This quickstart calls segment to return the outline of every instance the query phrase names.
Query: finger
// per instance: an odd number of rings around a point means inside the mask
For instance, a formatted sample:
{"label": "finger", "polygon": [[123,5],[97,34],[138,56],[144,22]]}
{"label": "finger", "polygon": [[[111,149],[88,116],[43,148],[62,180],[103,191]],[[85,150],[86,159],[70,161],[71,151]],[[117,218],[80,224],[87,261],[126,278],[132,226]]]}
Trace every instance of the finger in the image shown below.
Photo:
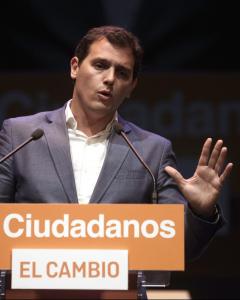
{"label": "finger", "polygon": [[207,165],[210,151],[211,146],[212,142],[212,139],[211,138],[207,138],[207,139],[204,144],[202,150],[199,160],[198,164],[199,166],[203,166]]}
{"label": "finger", "polygon": [[208,164],[209,167],[214,169],[217,161],[221,152],[222,147],[223,143],[223,141],[222,140],[218,140],[215,145],[212,151]]}
{"label": "finger", "polygon": [[184,180],[183,176],[174,168],[169,166],[167,166],[166,168],[165,166],[165,171],[174,179],[177,184],[177,185],[181,186],[183,184]]}
{"label": "finger", "polygon": [[221,185],[223,184],[226,179],[229,175],[232,169],[233,165],[232,163],[228,163],[224,170],[224,171],[220,177],[220,181]]}
{"label": "finger", "polygon": [[215,171],[218,173],[216,174],[220,174],[222,169],[223,169],[224,164],[227,154],[227,148],[225,147],[224,146],[221,150],[221,152],[219,156],[215,166]]}

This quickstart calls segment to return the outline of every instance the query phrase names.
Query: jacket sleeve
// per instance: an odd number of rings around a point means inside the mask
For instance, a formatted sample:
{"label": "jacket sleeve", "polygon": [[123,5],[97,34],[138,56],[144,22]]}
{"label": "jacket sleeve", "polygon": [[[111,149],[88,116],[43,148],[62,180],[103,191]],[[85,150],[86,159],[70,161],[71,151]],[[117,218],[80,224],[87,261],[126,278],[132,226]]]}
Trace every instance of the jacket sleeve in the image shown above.
{"label": "jacket sleeve", "polygon": [[[12,156],[0,164],[0,201],[1,203],[5,203],[14,202],[15,187],[14,176],[13,156]],[[4,157],[6,155],[11,151],[13,150],[12,139],[12,130],[10,124],[10,120],[6,120],[3,124],[2,128],[0,132],[0,159]]]}
{"label": "jacket sleeve", "polygon": [[199,257],[202,253],[207,247],[217,231],[225,224],[225,220],[222,214],[221,208],[219,206],[219,214],[215,221],[208,221],[194,214],[188,205],[187,199],[185,199],[174,181],[163,169],[168,165],[176,168],[176,161],[174,153],[173,154],[171,143],[168,141],[166,141],[159,169],[158,176],[158,202],[171,204],[172,203],[180,203],[184,204],[185,218],[185,253],[186,261],[191,261]]}

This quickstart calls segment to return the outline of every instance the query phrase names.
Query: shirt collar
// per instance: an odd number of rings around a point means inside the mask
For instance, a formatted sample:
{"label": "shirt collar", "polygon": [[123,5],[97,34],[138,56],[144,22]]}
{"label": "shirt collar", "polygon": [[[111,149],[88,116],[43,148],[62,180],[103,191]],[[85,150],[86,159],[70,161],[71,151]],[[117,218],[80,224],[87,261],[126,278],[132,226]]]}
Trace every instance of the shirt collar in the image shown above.
{"label": "shirt collar", "polygon": [[[67,102],[67,103],[65,111],[66,120],[66,124],[68,129],[72,129],[74,132],[82,135],[87,137],[84,133],[77,129],[77,122],[73,114],[70,106],[72,99]],[[103,130],[92,136],[90,137],[92,138],[97,137],[104,136],[108,137],[112,130],[112,127],[114,120],[118,121],[118,115],[117,110],[112,120],[108,123],[104,130]]]}

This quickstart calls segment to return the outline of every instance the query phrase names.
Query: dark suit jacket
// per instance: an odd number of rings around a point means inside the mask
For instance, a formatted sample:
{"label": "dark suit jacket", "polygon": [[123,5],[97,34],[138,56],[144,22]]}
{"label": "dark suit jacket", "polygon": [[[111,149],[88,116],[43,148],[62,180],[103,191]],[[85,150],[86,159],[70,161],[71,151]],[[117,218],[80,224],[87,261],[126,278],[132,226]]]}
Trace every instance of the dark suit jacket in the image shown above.
{"label": "dark suit jacket", "polygon": [[[6,161],[0,167],[0,202],[30,203],[34,202],[49,203],[78,203],[70,152],[69,142],[65,119],[65,106],[55,111],[38,113],[36,115],[5,120],[0,135],[0,158],[5,155],[28,138],[36,128],[44,129],[44,135],[41,139],[32,142]],[[173,181],[163,169],[168,165],[175,166],[175,158],[169,141],[161,136],[143,130],[131,123],[127,122],[120,118],[124,130],[137,150],[151,169],[157,181],[159,203],[184,203],[186,208],[186,255],[191,258],[198,256],[208,243],[215,233],[224,224],[221,216],[218,222],[208,222],[194,215],[188,207],[186,201]],[[105,161],[90,201],[90,203],[151,203],[151,195],[153,188],[153,183],[149,174],[135,156],[122,137],[113,132],[110,137]]]}

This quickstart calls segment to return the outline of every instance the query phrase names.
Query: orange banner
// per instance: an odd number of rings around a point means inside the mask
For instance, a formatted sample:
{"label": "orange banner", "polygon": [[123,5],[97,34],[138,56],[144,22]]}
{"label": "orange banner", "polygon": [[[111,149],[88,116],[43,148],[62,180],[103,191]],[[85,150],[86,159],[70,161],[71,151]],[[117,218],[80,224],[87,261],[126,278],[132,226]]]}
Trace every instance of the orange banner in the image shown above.
{"label": "orange banner", "polygon": [[0,243],[1,247],[0,258],[0,269],[11,269],[11,257],[12,249],[40,249],[120,249],[118,250],[126,249],[129,253],[129,270],[184,270],[184,209],[183,205],[177,204],[163,205],[133,204],[97,204],[85,205],[63,204],[0,204]]}

